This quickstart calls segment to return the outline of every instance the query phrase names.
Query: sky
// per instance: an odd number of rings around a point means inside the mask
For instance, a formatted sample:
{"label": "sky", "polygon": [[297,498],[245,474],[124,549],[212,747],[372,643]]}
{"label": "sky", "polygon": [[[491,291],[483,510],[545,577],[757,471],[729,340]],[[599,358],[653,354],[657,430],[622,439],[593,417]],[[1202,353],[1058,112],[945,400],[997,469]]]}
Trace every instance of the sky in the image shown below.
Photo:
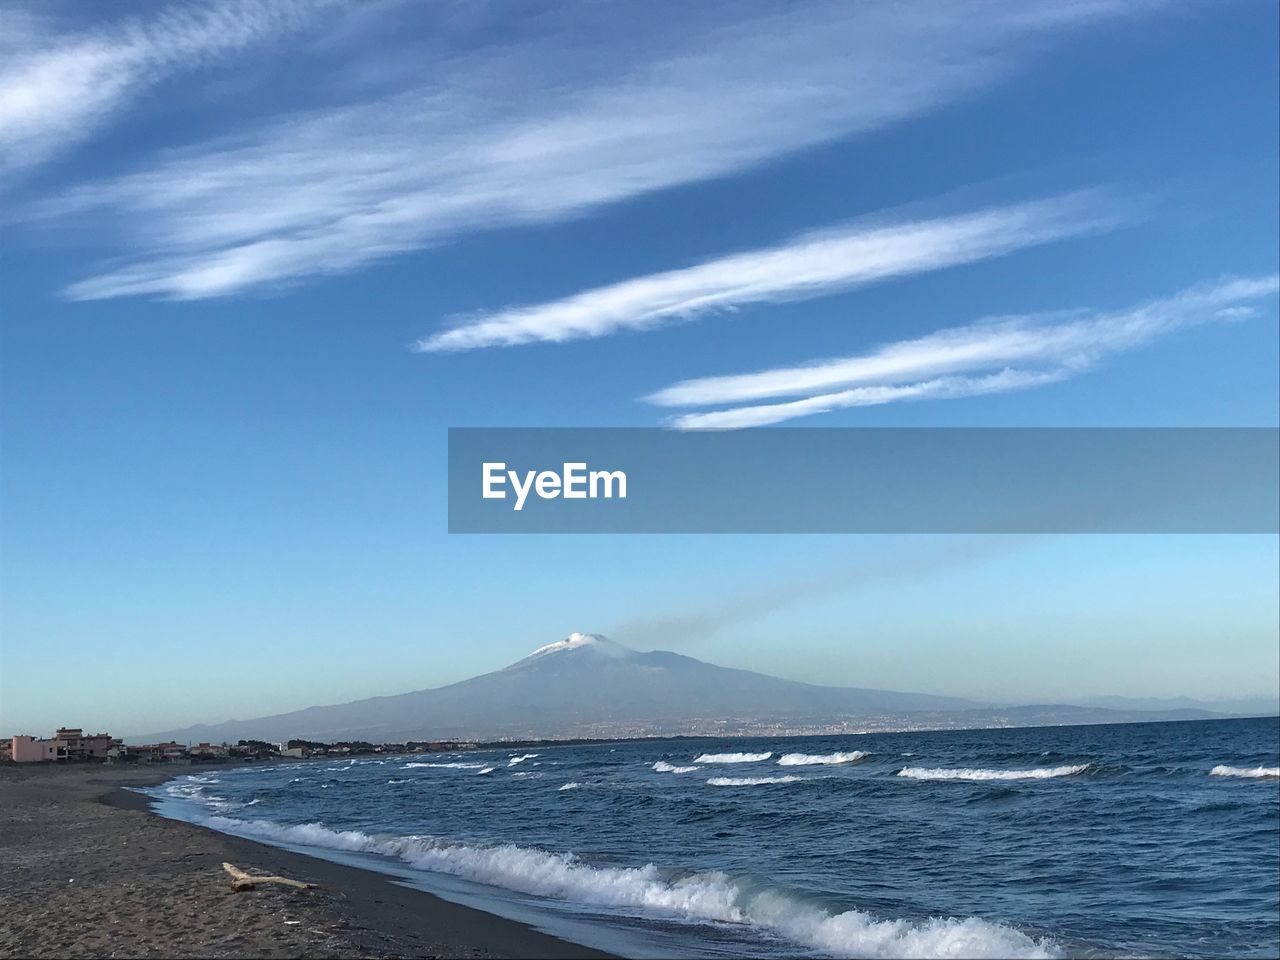
{"label": "sky", "polygon": [[0,733],[40,732],[64,723],[131,734],[436,686],[499,667],[575,630],[803,680],[1029,703],[1097,696],[1273,697],[1280,682],[1280,553],[1276,537],[450,536],[444,527],[448,426],[664,426],[674,429],[816,426],[1278,426],[1278,8],[1269,0],[981,0],[975,3],[528,4],[210,0],[202,4],[0,4],[0,683]]}

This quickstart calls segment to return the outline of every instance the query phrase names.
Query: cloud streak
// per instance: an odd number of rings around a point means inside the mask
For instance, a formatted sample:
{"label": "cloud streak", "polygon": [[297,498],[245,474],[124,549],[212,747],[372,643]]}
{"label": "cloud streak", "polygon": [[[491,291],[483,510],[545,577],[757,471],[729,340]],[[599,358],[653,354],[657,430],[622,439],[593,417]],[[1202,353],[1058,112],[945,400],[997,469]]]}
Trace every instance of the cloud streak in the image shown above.
{"label": "cloud streak", "polygon": [[239,51],[269,36],[298,27],[321,2],[314,0],[226,0],[220,3],[173,6],[150,20],[138,17],[86,32],[70,33],[57,30],[47,21],[19,8],[2,10],[18,37],[4,43],[4,62],[0,69],[0,173],[11,173],[34,166],[90,135],[147,90],[172,75],[196,69],[214,59]]}
{"label": "cloud streak", "polygon": [[[924,399],[950,399],[1026,389],[1060,381],[1089,369],[1109,355],[1135,349],[1176,330],[1209,322],[1230,322],[1252,314],[1250,303],[1278,292],[1280,277],[1234,278],[1194,288],[1120,312],[997,318],[883,346],[866,354],[740,375],[686,380],[657,392],[644,399],[662,406],[700,406],[735,403],[744,405],[716,411],[688,413],[675,417],[670,424],[679,429],[731,429],[767,425],[838,409]],[[802,399],[756,405],[749,401],[793,396]]]}
{"label": "cloud streak", "polygon": [[1114,204],[1105,214],[1095,196],[1084,194],[990,209],[964,215],[872,226],[856,224],[806,235],[781,246],[728,256],[687,268],[651,275],[580,293],[563,300],[482,315],[418,342],[420,351],[452,351],[544,341],[561,342],[647,328],[753,304],[817,297],[880,280],[978,261],[1063,238],[1112,228],[1124,220]]}
{"label": "cloud streak", "polygon": [[[811,4],[801,14],[767,3],[682,7],[680,17],[632,17],[621,8],[590,5],[503,18],[501,43],[482,41],[450,20],[486,14],[449,5],[418,9],[431,49],[380,47],[380,61],[413,64],[383,94],[324,107],[280,111],[270,120],[170,153],[123,177],[83,184],[42,205],[38,216],[84,223],[91,214],[118,228],[129,255],[68,288],[71,299],[143,296],[178,299],[215,297],[347,271],[472,232],[561,220],[645,193],[732,174],[806,147],[869,131],[937,109],[1005,77],[1062,32],[1151,6],[1110,0],[1065,5],[1047,0],[984,0],[980,9],[941,4]],[[367,52],[347,47],[325,55],[367,64]],[[132,54],[125,60],[166,65],[169,60]],[[125,86],[151,74],[131,65]],[[93,82],[63,85],[71,92]]]}

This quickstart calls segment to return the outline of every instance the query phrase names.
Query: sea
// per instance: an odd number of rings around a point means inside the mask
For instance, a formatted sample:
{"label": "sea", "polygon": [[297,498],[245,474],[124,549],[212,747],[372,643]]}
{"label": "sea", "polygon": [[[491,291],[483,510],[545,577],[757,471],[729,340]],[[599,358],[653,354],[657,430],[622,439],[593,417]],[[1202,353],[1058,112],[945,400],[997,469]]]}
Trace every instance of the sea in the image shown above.
{"label": "sea", "polygon": [[1280,719],[1259,719],[779,738],[645,740],[197,769],[150,791],[160,814],[381,872],[446,898],[520,920],[550,933],[629,957],[1274,957],[1280,954]]}

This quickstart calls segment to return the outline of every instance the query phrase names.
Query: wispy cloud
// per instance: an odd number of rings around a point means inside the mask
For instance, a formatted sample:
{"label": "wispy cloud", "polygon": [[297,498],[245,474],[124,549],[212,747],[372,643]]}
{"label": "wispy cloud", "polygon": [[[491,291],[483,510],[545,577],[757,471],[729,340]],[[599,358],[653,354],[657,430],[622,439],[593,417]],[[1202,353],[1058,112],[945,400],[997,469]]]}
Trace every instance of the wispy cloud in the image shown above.
{"label": "wispy cloud", "polygon": [[1069,236],[1113,227],[1123,219],[1118,207],[1111,203],[1105,212],[1094,196],[1088,194],[986,210],[959,216],[873,226],[855,225],[809,234],[777,247],[733,255],[686,268],[643,277],[580,293],[567,299],[480,316],[418,342],[422,351],[464,350],[480,347],[596,337],[627,329],[642,329],[752,304],[814,297],[878,280],[972,262]]}
{"label": "wispy cloud", "polygon": [[[729,429],[765,425],[842,408],[878,405],[907,400],[956,398],[1025,389],[1059,381],[1088,369],[1107,356],[1136,348],[1175,330],[1198,324],[1237,320],[1253,312],[1247,304],[1278,292],[1280,276],[1227,279],[1213,285],[1197,287],[1120,312],[997,318],[883,346],[871,353],[740,375],[694,379],[675,384],[645,398],[652,403],[667,406],[699,406],[734,403],[747,404],[726,409],[680,415],[671,421],[678,429]],[[792,396],[802,399],[751,405],[746,401]]]}
{"label": "wispy cloud", "polygon": [[[507,19],[498,44],[444,23],[429,32],[442,46],[421,57],[387,50],[388,62],[415,64],[388,95],[324,109],[282,114],[270,122],[187,148],[130,176],[82,185],[42,208],[46,216],[84,218],[97,212],[122,231],[130,258],[70,287],[68,296],[83,299],[144,295],[183,299],[211,297],[347,270],[472,231],[562,219],[654,190],[729,174],[804,147],[885,126],[964,97],[1008,74],[1064,30],[1151,5],[1109,0],[1064,5],[1053,0],[987,0],[980,7],[940,4],[809,4],[802,9],[763,4],[681,7],[680,17],[645,17],[619,30],[617,9],[607,24],[595,4]],[[446,18],[483,15],[446,5],[421,14]]]}
{"label": "wispy cloud", "polygon": [[196,69],[214,58],[235,52],[278,32],[299,26],[321,0],[225,0],[219,3],[173,5],[154,18],[136,17],[81,32],[67,31],[28,8],[2,8],[10,38],[3,43],[4,61],[0,68],[0,175],[28,168],[92,134],[122,108],[168,76]]}
{"label": "wispy cloud", "polygon": [[947,377],[911,384],[855,388],[777,404],[746,406],[717,411],[681,415],[671,420],[671,426],[681,430],[718,430],[765,426],[800,417],[824,413],[843,408],[880,405],[907,400],[950,399],[1013,391],[1060,381],[1070,375],[1067,369],[1031,372],[1010,369],[982,377]]}

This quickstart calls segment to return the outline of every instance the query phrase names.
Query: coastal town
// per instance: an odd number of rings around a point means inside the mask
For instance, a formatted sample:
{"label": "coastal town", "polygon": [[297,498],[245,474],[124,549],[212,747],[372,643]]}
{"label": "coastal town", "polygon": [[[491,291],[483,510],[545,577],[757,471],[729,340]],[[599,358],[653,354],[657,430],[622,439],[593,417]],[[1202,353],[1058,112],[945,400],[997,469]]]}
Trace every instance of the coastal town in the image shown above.
{"label": "coastal town", "polygon": [[37,763],[182,764],[261,761],[386,754],[391,755],[457,751],[477,748],[477,743],[461,741],[413,741],[402,743],[372,743],[365,741],[344,741],[329,743],[298,739],[275,743],[258,740],[240,740],[236,743],[208,743],[184,744],[173,741],[148,744],[129,744],[104,732],[89,734],[82,728],[61,727],[48,738],[26,734],[0,739],[0,763]]}

